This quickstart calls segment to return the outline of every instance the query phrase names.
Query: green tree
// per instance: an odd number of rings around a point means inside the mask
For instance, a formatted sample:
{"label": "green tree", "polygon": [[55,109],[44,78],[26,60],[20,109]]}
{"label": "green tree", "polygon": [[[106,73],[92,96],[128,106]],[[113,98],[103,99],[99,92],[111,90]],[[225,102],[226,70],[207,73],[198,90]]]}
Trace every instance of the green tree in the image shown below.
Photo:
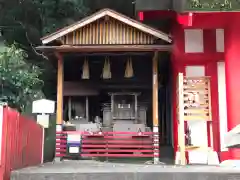
{"label": "green tree", "polygon": [[130,16],[133,10],[133,0],[68,0],[0,0],[0,28],[6,44],[10,45],[16,42],[18,47],[28,54],[28,55],[25,59],[27,63],[34,64],[42,69],[42,73],[40,77],[44,82],[43,92],[47,98],[54,99],[56,98],[56,71],[54,61],[50,61],[40,52],[36,51],[35,47],[42,44],[40,38],[45,35],[53,32],[61,28],[79,20],[97,10],[104,8],[111,8]]}
{"label": "green tree", "polygon": [[26,59],[27,55],[24,51],[18,48],[14,44],[10,47],[6,47],[5,51],[1,52],[0,55],[0,100],[7,103],[10,107],[18,109],[21,113],[28,105],[32,103],[33,100],[40,98],[41,90],[44,82],[39,79],[39,75],[41,74],[40,68],[32,64],[26,63]]}
{"label": "green tree", "polygon": [[24,49],[32,48],[31,45],[35,46],[41,44],[40,38],[45,35],[53,32],[80,19],[85,16],[88,11],[83,4],[83,0],[19,0],[3,1],[1,6],[1,0],[0,1],[0,26],[2,26],[3,35],[8,43],[12,44],[13,42],[17,42]]}
{"label": "green tree", "polygon": [[6,44],[10,45],[16,42],[18,47],[29,55],[25,58],[27,63],[34,64],[42,69],[42,73],[40,77],[44,82],[43,91],[47,98],[55,99],[56,85],[56,75],[55,64],[51,63],[42,53],[36,51],[35,47],[41,44],[40,38],[45,35],[53,32],[60,28],[70,24],[84,17],[89,10],[83,6],[83,0],[12,0],[10,1],[0,0],[0,29],[5,40]]}

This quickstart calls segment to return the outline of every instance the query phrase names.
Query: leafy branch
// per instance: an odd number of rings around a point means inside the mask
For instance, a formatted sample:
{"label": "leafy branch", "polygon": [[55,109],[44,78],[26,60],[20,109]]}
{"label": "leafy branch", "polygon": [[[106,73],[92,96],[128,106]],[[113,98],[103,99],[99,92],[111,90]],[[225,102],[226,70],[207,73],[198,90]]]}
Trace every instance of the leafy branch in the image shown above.
{"label": "leafy branch", "polygon": [[0,85],[1,83],[0,92],[0,100],[6,102],[10,107],[16,108],[20,111],[23,111],[26,106],[39,96],[40,91],[43,86],[43,81],[40,80],[39,77],[41,73],[40,69],[36,66],[26,63],[27,54],[22,50],[17,48],[16,45],[12,45],[12,46],[7,48],[4,52],[0,53]]}

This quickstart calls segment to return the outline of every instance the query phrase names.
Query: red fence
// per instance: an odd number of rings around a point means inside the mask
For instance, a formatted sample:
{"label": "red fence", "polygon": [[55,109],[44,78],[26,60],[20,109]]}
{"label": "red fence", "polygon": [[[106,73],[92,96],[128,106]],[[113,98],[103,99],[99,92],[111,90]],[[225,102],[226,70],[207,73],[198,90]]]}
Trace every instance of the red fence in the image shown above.
{"label": "red fence", "polygon": [[[70,157],[68,158],[75,157],[73,154],[70,154],[69,151],[70,146],[75,146],[79,147],[79,153],[74,153],[82,157],[159,157],[159,152],[158,143],[153,143],[156,138],[158,142],[158,137],[154,133],[150,132],[138,132],[140,133],[134,132],[100,132],[93,134],[88,133],[90,132],[82,132],[71,131],[67,132],[61,132],[57,133],[56,139],[56,156],[61,157]],[[74,135],[75,137],[78,133],[80,141],[79,145],[70,140],[71,139],[67,137]]]}
{"label": "red fence", "polygon": [[16,111],[7,107],[0,106],[0,150],[1,154],[0,159],[0,167],[1,173],[0,180],[10,180],[10,174],[11,170],[13,170],[25,167],[39,164],[42,162],[43,154],[43,129],[36,122],[21,115]]}

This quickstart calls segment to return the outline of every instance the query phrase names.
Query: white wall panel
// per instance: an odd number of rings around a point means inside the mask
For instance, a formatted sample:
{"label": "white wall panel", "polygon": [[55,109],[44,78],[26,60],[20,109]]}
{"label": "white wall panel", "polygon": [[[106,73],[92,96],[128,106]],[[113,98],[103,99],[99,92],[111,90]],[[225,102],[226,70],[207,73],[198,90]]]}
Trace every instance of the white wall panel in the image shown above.
{"label": "white wall panel", "polygon": [[184,30],[185,38],[185,52],[188,53],[199,53],[204,52],[203,37],[203,30],[199,29],[186,29]]}
{"label": "white wall panel", "polygon": [[216,29],[216,51],[219,52],[224,52],[224,29]]}
{"label": "white wall panel", "polygon": [[226,94],[226,88],[225,71],[225,62],[218,62],[217,66],[218,74],[218,87],[219,111],[219,119],[220,139],[221,151],[223,151],[227,150],[225,147],[225,141],[224,143],[225,135],[226,135],[228,131],[227,116],[227,111]]}
{"label": "white wall panel", "polygon": [[185,73],[186,71],[186,77],[200,77],[205,76],[205,66],[186,66]]}

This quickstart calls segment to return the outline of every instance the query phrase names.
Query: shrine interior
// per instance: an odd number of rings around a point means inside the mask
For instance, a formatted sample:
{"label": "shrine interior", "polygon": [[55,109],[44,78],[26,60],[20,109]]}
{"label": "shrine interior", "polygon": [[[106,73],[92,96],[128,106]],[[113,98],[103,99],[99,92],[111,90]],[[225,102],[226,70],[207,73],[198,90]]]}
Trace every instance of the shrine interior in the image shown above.
{"label": "shrine interior", "polygon": [[[152,131],[152,68],[153,70],[152,64],[153,52],[139,52],[135,53],[118,53],[68,54],[64,54],[64,121],[76,121],[94,122],[92,123],[100,122],[106,125],[109,117],[107,113],[113,105],[116,110],[114,117],[120,122],[117,124],[132,124],[136,123],[135,115],[130,113],[126,109],[133,109],[138,112],[138,123],[142,123]],[[158,67],[159,105],[159,125],[160,141],[161,147],[169,147],[166,151],[167,156],[173,157],[172,124],[172,107],[171,103],[172,89],[172,79],[170,54],[166,52],[159,53]],[[106,62],[110,62],[110,71],[111,77],[103,78],[104,68]],[[124,125],[120,125],[116,131],[139,131],[139,126],[132,130],[129,126],[124,129]],[[87,60],[88,64],[89,72],[88,77],[83,77],[84,67]],[[128,76],[126,73],[129,60],[131,60],[130,68],[132,72]],[[162,156],[165,151],[161,151]]]}

